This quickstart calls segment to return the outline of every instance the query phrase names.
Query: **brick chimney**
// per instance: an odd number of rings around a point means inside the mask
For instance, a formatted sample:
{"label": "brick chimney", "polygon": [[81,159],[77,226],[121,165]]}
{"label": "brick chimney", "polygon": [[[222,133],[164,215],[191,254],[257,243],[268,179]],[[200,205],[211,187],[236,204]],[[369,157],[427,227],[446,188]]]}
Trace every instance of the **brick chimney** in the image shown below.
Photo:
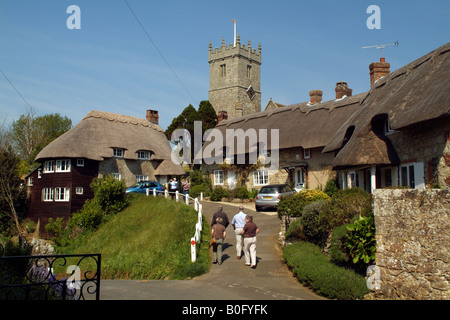
{"label": "brick chimney", "polygon": [[151,122],[157,124],[159,124],[159,118],[158,111],[148,109],[146,115],[146,119]]}
{"label": "brick chimney", "polygon": [[218,114],[218,123],[219,123],[224,120],[227,120],[228,118],[228,116],[227,111],[219,111]]}
{"label": "brick chimney", "polygon": [[390,64],[385,62],[385,58],[380,58],[380,62],[376,62],[372,63],[369,66],[370,74],[370,78],[371,88],[375,82],[381,78],[389,74],[390,72]]}
{"label": "brick chimney", "polygon": [[322,102],[322,98],[323,92],[320,90],[313,90],[309,92],[310,98],[309,104],[315,104],[320,103]]}
{"label": "brick chimney", "polygon": [[347,82],[340,81],[342,82],[338,82],[337,81],[335,90],[336,94],[336,99],[341,99],[345,96],[350,97],[348,96],[352,96],[352,89],[348,88]]}

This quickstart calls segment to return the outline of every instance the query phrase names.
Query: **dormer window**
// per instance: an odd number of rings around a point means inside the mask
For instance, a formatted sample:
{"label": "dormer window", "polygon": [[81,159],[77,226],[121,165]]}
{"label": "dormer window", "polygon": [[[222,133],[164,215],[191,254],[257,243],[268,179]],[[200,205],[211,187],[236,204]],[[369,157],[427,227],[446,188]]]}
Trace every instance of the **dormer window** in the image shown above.
{"label": "dormer window", "polygon": [[121,158],[125,157],[124,156],[124,149],[117,148],[113,148],[113,151],[114,157]]}
{"label": "dormer window", "polygon": [[151,160],[151,152],[149,151],[138,151],[137,153],[139,161],[140,160]]}
{"label": "dormer window", "polygon": [[310,159],[311,157],[311,150],[309,148],[305,148],[307,149],[304,149],[304,159]]}

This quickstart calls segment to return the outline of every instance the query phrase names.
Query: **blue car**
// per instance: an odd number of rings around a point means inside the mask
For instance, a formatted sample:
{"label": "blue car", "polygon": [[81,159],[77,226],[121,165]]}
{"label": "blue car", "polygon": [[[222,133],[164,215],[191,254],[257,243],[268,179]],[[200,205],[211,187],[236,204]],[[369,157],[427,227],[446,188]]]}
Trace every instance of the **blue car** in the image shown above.
{"label": "blue car", "polygon": [[151,190],[148,192],[152,193],[154,188],[158,191],[164,191],[164,188],[159,182],[155,181],[142,181],[126,189],[126,193],[136,192],[137,193],[143,193],[145,194],[147,189]]}

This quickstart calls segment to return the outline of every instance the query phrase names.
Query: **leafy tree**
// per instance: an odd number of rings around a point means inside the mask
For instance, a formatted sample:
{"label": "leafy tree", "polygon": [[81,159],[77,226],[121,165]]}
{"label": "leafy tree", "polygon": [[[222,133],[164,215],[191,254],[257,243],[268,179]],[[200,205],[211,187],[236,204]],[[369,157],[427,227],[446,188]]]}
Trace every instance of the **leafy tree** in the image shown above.
{"label": "leafy tree", "polygon": [[11,141],[21,158],[26,162],[22,165],[25,171],[20,173],[25,174],[32,170],[34,159],[39,152],[47,145],[72,127],[72,122],[69,118],[61,116],[59,113],[49,114],[42,116],[36,117],[34,110],[28,110],[27,113],[21,115],[18,120],[13,122],[10,134]]}
{"label": "leafy tree", "polygon": [[201,119],[202,123],[202,129],[204,133],[206,130],[214,128],[217,124],[217,122],[218,118],[215,110],[210,102],[206,100],[202,101],[201,101],[199,106],[198,113]]}
{"label": "leafy tree", "polygon": [[22,188],[23,180],[20,179],[19,172],[20,158],[13,152],[11,147],[9,147],[0,149],[0,216],[5,216],[13,221],[19,235],[23,235],[24,231],[20,225],[20,221],[19,220],[21,212],[25,202],[25,188]]}

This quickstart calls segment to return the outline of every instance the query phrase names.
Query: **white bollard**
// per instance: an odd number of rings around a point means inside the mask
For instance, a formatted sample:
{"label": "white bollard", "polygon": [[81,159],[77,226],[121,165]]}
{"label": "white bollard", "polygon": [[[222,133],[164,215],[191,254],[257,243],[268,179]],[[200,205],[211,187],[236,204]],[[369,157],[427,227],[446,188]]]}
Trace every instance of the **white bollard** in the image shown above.
{"label": "white bollard", "polygon": [[156,197],[156,188],[154,188],[153,191],[153,196]]}
{"label": "white bollard", "polygon": [[203,192],[201,192],[200,196],[200,200],[203,201]]}
{"label": "white bollard", "polygon": [[192,237],[191,240],[191,260],[193,264],[196,260],[196,242],[194,237]]}
{"label": "white bollard", "polygon": [[178,189],[175,193],[175,199],[177,203],[179,200],[179,194]]}

